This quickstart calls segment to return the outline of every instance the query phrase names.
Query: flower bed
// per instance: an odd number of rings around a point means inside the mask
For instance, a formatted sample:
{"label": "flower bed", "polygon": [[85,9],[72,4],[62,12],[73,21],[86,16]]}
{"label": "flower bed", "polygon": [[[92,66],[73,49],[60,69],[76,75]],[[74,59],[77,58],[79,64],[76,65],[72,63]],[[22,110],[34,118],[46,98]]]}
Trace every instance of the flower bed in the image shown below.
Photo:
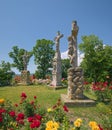
{"label": "flower bed", "polygon": [[[35,95],[33,98],[33,100],[29,100],[26,94],[26,93],[22,92],[20,98],[20,102],[13,105],[12,104],[10,101],[5,101],[4,99],[0,99],[0,129],[3,130],[42,130],[81,130],[81,129],[83,130],[83,123],[82,119],[79,118],[73,122],[70,121],[68,116],[67,115],[68,111],[69,112],[68,108],[64,105],[62,103],[60,99],[57,102],[53,107],[46,109],[39,106],[37,98]],[[91,130],[103,130],[103,128],[94,121],[90,121],[88,124]]]}

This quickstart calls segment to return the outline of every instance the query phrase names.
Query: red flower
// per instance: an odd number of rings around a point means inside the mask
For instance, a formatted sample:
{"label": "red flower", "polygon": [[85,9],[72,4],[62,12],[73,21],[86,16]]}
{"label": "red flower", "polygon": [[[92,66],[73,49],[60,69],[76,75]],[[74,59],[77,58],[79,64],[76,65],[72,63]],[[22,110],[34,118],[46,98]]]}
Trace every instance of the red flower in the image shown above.
{"label": "red flower", "polygon": [[18,107],[18,104],[15,104],[15,107]]}
{"label": "red flower", "polygon": [[99,125],[98,125],[100,130],[103,130],[103,128]]}
{"label": "red flower", "polygon": [[34,100],[35,99],[38,97],[34,96]]}
{"label": "red flower", "polygon": [[0,114],[5,113],[7,111],[4,109],[0,108]]}
{"label": "red flower", "polygon": [[34,116],[37,117],[35,118],[41,121],[42,117],[42,116],[38,114]]}
{"label": "red flower", "polygon": [[0,118],[0,122],[4,121],[3,120],[1,116]]}
{"label": "red flower", "polygon": [[21,94],[22,99],[23,98],[27,98],[27,96],[23,91]]}
{"label": "red flower", "polygon": [[112,86],[111,86],[108,88],[112,90]]}
{"label": "red flower", "polygon": [[15,117],[15,112],[14,111],[10,111],[9,114],[11,117]]}
{"label": "red flower", "polygon": [[28,122],[33,122],[33,117],[28,117]]}
{"label": "red flower", "polygon": [[24,119],[24,114],[23,113],[19,113],[17,116],[16,120],[18,121]]}
{"label": "red flower", "polygon": [[32,120],[34,121],[30,124],[30,128],[36,128],[40,127],[41,122],[38,120]]}
{"label": "red flower", "polygon": [[64,111],[68,112],[68,110],[67,106],[64,105],[63,107]]}
{"label": "red flower", "polygon": [[34,101],[30,101],[32,102],[29,104],[34,105]]}

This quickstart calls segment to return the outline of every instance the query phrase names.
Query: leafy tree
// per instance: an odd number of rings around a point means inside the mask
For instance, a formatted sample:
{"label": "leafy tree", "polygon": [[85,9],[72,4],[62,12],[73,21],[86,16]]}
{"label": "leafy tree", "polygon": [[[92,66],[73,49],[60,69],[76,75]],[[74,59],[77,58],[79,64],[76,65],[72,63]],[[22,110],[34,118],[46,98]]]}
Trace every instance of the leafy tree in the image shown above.
{"label": "leafy tree", "polygon": [[68,59],[62,59],[62,76],[63,78],[67,78],[67,71],[70,67],[70,60]]}
{"label": "leafy tree", "polygon": [[25,69],[24,66],[24,62],[23,57],[26,52],[28,55],[26,63],[27,61],[27,66],[28,64],[30,59],[33,53],[31,52],[29,52],[24,49],[20,49],[16,46],[13,46],[12,50],[14,51],[10,52],[9,51],[9,56],[13,59],[13,63],[12,66],[17,68],[20,72]]}
{"label": "leafy tree", "polygon": [[102,81],[106,80],[107,75],[108,76],[112,77],[112,46],[104,45],[102,41],[101,40],[100,41],[98,37],[94,35],[89,35],[91,36],[83,36],[82,38],[82,42],[79,46],[80,52],[81,50],[84,54],[84,58],[81,64],[82,67],[84,71],[84,75],[86,79],[87,80],[96,82],[98,81]]}
{"label": "leafy tree", "polygon": [[49,71],[48,69],[52,67],[52,60],[54,56],[54,52],[53,47],[54,43],[52,41],[44,39],[40,40],[38,40],[37,39],[36,44],[33,48],[34,58],[35,63],[37,66],[36,76],[39,78],[43,78],[44,79],[46,75],[46,73],[47,75]]}
{"label": "leafy tree", "polygon": [[2,86],[11,85],[11,81],[14,74],[15,73],[11,71],[11,66],[9,62],[6,63],[5,61],[2,61],[0,65],[0,86]]}

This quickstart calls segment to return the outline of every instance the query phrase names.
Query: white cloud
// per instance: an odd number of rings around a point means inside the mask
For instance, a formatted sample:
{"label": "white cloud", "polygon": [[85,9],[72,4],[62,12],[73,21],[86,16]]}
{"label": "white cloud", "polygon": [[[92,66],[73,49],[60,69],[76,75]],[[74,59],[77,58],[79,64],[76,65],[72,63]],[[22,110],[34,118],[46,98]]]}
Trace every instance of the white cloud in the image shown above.
{"label": "white cloud", "polygon": [[61,53],[61,58],[64,59],[70,58],[68,56],[68,50],[66,51]]}
{"label": "white cloud", "polygon": [[[84,54],[79,52],[78,50],[78,67],[82,61],[84,57]],[[61,58],[64,59],[70,58],[68,56],[68,50],[66,51],[61,53]]]}

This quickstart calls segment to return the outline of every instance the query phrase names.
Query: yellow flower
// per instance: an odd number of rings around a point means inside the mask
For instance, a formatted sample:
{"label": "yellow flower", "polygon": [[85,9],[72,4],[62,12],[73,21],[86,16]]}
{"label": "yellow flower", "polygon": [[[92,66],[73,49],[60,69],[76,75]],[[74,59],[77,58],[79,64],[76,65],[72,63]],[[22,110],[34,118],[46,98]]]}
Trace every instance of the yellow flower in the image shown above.
{"label": "yellow flower", "polygon": [[55,128],[59,128],[59,124],[56,122],[55,121],[53,125],[54,127]]}
{"label": "yellow flower", "polygon": [[80,127],[82,122],[82,121],[79,117],[74,123],[75,128],[76,127]]}
{"label": "yellow flower", "polygon": [[57,130],[59,128],[59,124],[57,122],[49,121],[46,123],[46,130]]}
{"label": "yellow flower", "polygon": [[93,127],[97,125],[98,124],[94,121],[90,121],[89,124],[90,127]]}
{"label": "yellow flower", "polygon": [[0,99],[0,104],[2,104],[6,101],[3,99],[4,98]]}
{"label": "yellow flower", "polygon": [[76,121],[80,122],[81,124],[82,122],[82,121],[79,117]]}
{"label": "yellow flower", "polygon": [[48,107],[47,112],[51,112],[52,110],[53,109],[49,108]]}
{"label": "yellow flower", "polygon": [[51,128],[53,124],[53,121],[48,121],[46,124],[47,129],[48,128]]}
{"label": "yellow flower", "polygon": [[98,126],[97,122],[93,121],[91,121],[90,120],[89,125],[92,129],[93,130],[100,130],[99,126]]}
{"label": "yellow flower", "polygon": [[75,127],[80,127],[81,125],[81,123],[77,121],[74,122]]}

